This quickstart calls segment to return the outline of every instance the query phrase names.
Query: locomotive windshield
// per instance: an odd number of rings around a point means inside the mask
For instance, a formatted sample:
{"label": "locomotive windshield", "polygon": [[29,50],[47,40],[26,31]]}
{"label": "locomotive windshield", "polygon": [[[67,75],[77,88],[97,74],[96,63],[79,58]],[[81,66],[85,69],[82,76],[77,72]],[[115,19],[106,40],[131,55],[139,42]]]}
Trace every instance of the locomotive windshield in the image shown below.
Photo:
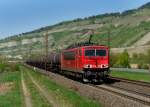
{"label": "locomotive windshield", "polygon": [[96,50],[92,49],[94,50],[85,50],[85,56],[106,56],[106,50],[102,49],[104,50],[100,49],[102,50],[98,49],[100,50]]}
{"label": "locomotive windshield", "polygon": [[85,56],[95,56],[95,50],[85,50]]}
{"label": "locomotive windshield", "polygon": [[96,56],[106,56],[106,50],[96,50]]}

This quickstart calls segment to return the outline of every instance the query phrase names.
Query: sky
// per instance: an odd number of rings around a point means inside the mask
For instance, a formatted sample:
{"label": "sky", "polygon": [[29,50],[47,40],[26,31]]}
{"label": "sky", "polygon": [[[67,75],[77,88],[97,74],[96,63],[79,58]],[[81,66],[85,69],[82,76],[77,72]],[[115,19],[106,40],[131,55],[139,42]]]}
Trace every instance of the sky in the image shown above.
{"label": "sky", "polygon": [[52,25],[58,23],[62,21],[75,19],[78,18],[82,18],[90,16],[95,15],[106,13],[117,12],[122,12],[126,10],[131,9],[137,8],[142,5],[148,2],[150,2],[150,0],[0,0],[0,39],[17,34],[18,34],[30,31],[46,26]]}

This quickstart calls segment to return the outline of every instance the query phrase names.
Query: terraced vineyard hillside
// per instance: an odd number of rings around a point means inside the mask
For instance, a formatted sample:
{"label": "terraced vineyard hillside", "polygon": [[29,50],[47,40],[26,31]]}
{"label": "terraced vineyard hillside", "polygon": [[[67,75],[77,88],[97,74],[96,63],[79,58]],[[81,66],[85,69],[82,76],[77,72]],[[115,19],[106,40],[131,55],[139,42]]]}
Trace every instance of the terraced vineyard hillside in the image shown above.
{"label": "terraced vineyard hillside", "polygon": [[51,26],[44,27],[30,32],[24,33],[7,38],[4,39],[0,41],[0,50],[1,54],[4,54],[11,58],[12,56],[18,58],[26,57],[31,54],[38,53],[40,54],[44,52],[44,33],[48,32],[49,40],[49,51],[55,50],[58,51],[65,48],[69,45],[74,43],[78,43],[83,41],[87,41],[89,37],[90,36],[84,34],[90,30],[88,29],[93,29],[98,32],[100,32],[100,34],[95,34],[92,40],[92,41],[96,43],[103,44],[108,44],[102,40],[107,39],[108,35],[109,35],[111,39],[111,43],[110,44],[112,48],[120,48],[135,46],[135,47],[148,45],[150,44],[150,39],[149,35],[150,31],[150,3],[148,3],[136,9],[130,10],[129,10],[122,13],[112,13],[93,16],[82,19],[74,19],[76,20],[62,22],[55,25]]}

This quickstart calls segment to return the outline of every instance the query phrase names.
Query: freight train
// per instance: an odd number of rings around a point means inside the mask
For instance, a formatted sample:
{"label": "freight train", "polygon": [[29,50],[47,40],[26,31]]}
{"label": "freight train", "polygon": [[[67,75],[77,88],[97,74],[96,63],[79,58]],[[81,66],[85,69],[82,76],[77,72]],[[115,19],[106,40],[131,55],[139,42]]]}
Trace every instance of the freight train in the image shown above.
{"label": "freight train", "polygon": [[39,67],[45,69],[45,68],[51,71],[59,73],[73,76],[77,78],[81,78],[84,82],[87,82],[92,81],[97,82],[101,81],[106,80],[109,74],[109,49],[107,46],[101,45],[83,45],[85,46],[71,47],[70,47],[64,50],[59,53],[51,53],[48,55],[49,56],[44,58],[33,60],[28,60],[26,63],[33,66]]}

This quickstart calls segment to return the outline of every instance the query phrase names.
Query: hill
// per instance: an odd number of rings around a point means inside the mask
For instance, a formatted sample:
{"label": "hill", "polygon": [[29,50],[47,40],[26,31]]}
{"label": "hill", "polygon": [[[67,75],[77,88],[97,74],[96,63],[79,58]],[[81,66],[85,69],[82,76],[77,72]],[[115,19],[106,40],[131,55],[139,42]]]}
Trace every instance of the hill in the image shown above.
{"label": "hill", "polygon": [[107,44],[107,42],[103,40],[110,36],[111,40],[110,44],[112,48],[123,48],[127,47],[136,46],[136,44],[140,44],[139,40],[143,40],[142,38],[149,39],[145,41],[147,42],[142,43],[142,45],[149,45],[150,43],[149,36],[147,36],[150,32],[150,2],[136,9],[130,10],[120,13],[109,13],[83,18],[79,18],[71,21],[67,21],[59,23],[55,25],[45,27],[29,32],[24,33],[10,37],[0,40],[0,50],[1,54],[5,54],[9,57],[16,56],[14,57],[21,58],[22,56],[26,57],[30,54],[39,53],[39,54],[44,53],[44,47],[45,43],[44,38],[44,33],[48,32],[49,40],[49,51],[55,50],[58,51],[67,47],[68,45],[79,42],[86,41],[88,40],[89,36],[85,35],[84,34],[90,30],[88,29],[93,29],[98,32],[102,32],[99,34],[95,34],[92,39],[93,42],[101,44]]}

